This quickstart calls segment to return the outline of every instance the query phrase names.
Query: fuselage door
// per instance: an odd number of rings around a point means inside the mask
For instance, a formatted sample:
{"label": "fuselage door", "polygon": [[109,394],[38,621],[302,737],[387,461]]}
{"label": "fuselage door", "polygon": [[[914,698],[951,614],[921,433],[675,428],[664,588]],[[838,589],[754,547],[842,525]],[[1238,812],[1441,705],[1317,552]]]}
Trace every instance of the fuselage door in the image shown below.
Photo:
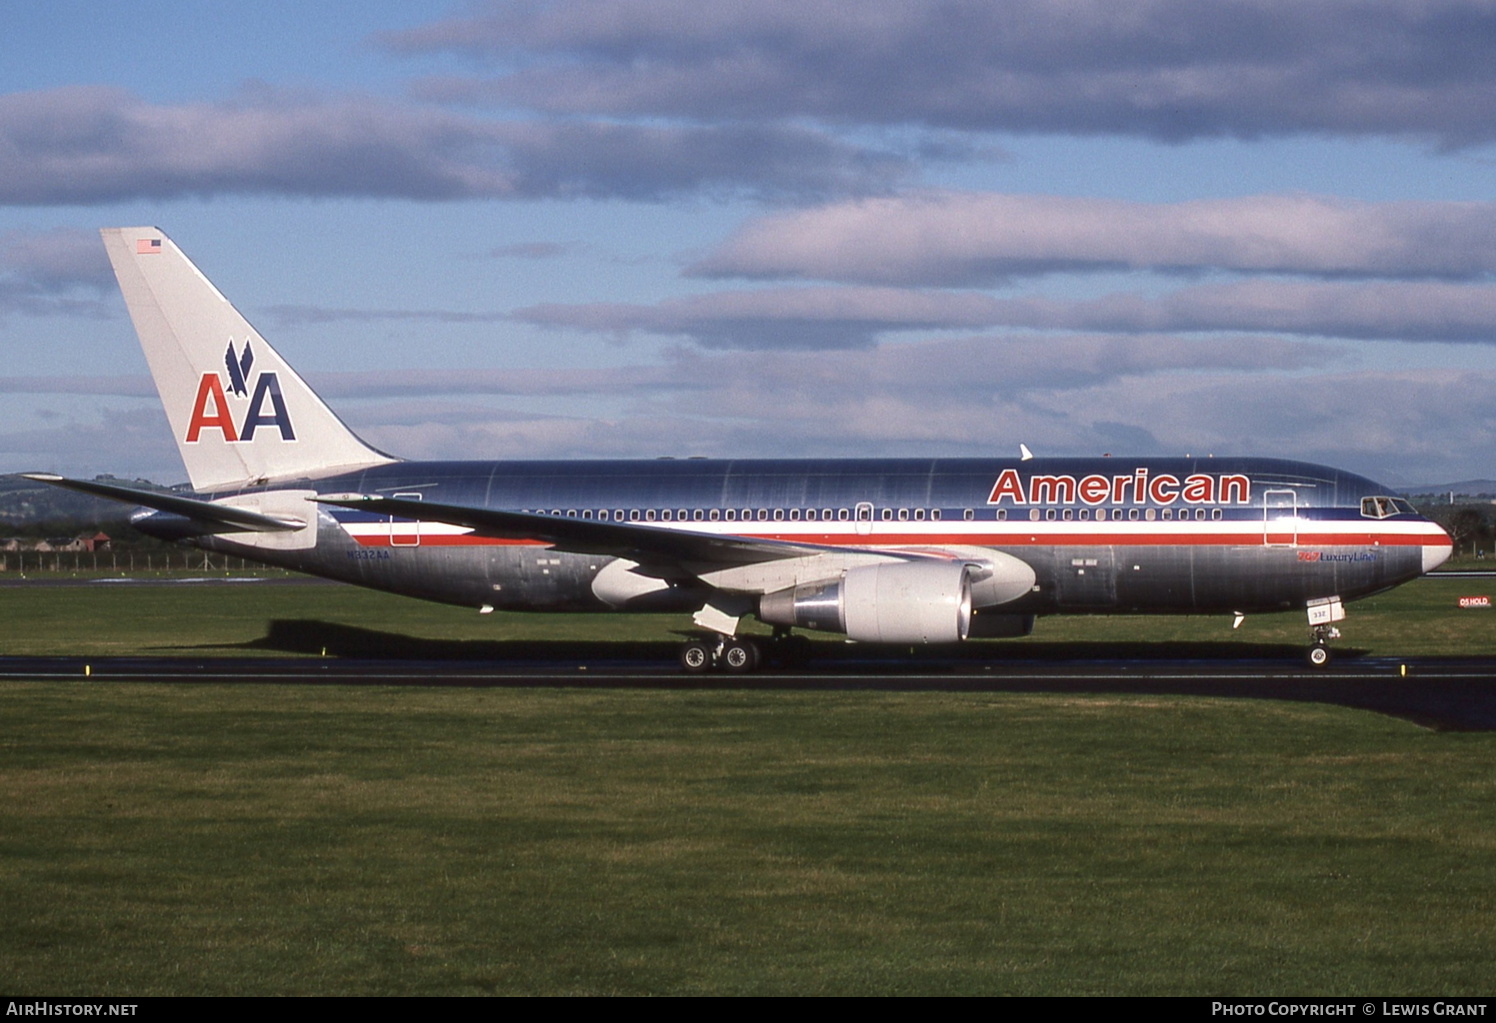
{"label": "fuselage door", "polygon": [[[392,515],[389,522],[390,546],[395,547],[412,547],[420,545],[420,520],[408,521]],[[420,501],[423,495],[418,492],[402,492],[391,495],[397,499]]]}
{"label": "fuselage door", "polygon": [[872,531],[873,514],[873,505],[868,502],[860,502],[855,507],[856,531],[858,535],[868,536]]}
{"label": "fuselage door", "polygon": [[1297,520],[1296,492],[1292,490],[1267,490],[1264,494],[1264,544],[1268,546],[1297,546]]}

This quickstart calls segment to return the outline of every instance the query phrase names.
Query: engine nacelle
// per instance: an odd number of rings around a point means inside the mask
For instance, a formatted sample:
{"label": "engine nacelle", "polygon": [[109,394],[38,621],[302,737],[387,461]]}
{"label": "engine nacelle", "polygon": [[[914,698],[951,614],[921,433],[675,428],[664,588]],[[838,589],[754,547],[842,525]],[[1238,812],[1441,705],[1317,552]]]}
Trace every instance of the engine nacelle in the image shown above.
{"label": "engine nacelle", "polygon": [[849,569],[838,579],[796,586],[762,596],[758,615],[766,623],[847,634],[850,639],[867,642],[931,644],[960,642],[968,636],[972,615],[971,585],[966,564],[946,561],[918,561],[867,565]]}

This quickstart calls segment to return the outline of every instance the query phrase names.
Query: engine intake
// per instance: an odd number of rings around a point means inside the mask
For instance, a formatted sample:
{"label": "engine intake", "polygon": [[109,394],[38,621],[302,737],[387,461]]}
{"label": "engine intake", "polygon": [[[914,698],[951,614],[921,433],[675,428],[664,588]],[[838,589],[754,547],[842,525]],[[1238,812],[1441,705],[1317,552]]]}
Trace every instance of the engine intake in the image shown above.
{"label": "engine intake", "polygon": [[919,561],[859,566],[848,570],[838,579],[799,585],[762,596],[758,615],[766,623],[841,633],[856,641],[923,644],[960,642],[968,636],[972,615],[972,597],[968,566],[963,563],[944,561]]}

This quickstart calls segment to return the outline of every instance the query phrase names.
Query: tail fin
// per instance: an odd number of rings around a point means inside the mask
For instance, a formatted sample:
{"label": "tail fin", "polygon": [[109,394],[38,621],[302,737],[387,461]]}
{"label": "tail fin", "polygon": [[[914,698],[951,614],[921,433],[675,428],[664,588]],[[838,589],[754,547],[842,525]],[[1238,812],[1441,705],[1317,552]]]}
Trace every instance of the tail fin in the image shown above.
{"label": "tail fin", "polygon": [[106,228],[100,232],[193,487],[201,491],[247,484],[317,477],[395,461],[357,438],[296,373],[158,228]]}

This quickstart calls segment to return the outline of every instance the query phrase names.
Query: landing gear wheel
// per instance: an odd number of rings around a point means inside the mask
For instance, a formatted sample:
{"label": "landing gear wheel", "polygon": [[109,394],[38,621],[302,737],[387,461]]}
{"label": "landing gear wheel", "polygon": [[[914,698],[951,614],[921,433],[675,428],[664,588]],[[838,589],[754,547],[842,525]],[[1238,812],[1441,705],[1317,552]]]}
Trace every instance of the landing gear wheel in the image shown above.
{"label": "landing gear wheel", "polygon": [[680,664],[685,671],[692,674],[705,672],[713,668],[713,650],[711,644],[702,640],[690,640],[682,646],[679,656]]}
{"label": "landing gear wheel", "polygon": [[1329,647],[1324,642],[1316,642],[1309,649],[1306,656],[1307,662],[1311,667],[1322,668],[1328,664],[1331,658]]}
{"label": "landing gear wheel", "polygon": [[753,672],[758,668],[761,658],[757,645],[751,640],[740,638],[732,638],[727,641],[721,653],[721,665],[727,672],[735,674],[745,674]]}

